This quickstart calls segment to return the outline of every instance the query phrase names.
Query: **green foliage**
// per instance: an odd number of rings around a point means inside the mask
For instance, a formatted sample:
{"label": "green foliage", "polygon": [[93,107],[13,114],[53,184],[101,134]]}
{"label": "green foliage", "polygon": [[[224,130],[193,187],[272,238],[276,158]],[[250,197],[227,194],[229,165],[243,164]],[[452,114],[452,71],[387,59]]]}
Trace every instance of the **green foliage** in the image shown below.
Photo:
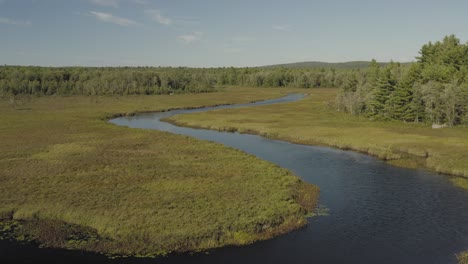
{"label": "green foliage", "polygon": [[367,82],[372,86],[376,86],[378,82],[380,74],[381,66],[377,63],[375,59],[372,59],[371,63],[369,67],[369,73],[367,78]]}
{"label": "green foliage", "polygon": [[119,68],[88,68],[76,67],[56,68],[34,67],[0,66],[0,95],[16,95],[20,94],[41,95],[101,95],[156,94],[214,92],[214,82],[213,77],[209,72],[201,70],[182,68],[151,68],[145,67],[131,68],[127,67]]}
{"label": "green foliage", "polygon": [[415,116],[412,107],[413,92],[411,87],[404,83],[400,83],[400,84],[396,86],[395,90],[390,94],[388,100],[385,105],[386,111],[389,117],[393,119],[407,121],[411,121],[415,120]]}
{"label": "green foliage", "polygon": [[175,68],[149,67],[95,68],[71,67],[60,68],[0,66],[0,96],[33,95],[37,96],[50,95],[143,95],[181,93],[199,93],[216,91],[215,87],[226,85],[257,87],[279,87],[302,88],[333,87],[345,85],[356,91],[359,72],[347,69],[337,70],[333,68],[293,69],[283,67],[269,68]]}
{"label": "green foliage", "polygon": [[300,62],[295,63],[281,64],[261,67],[264,68],[270,68],[283,67],[292,69],[296,69],[301,68],[299,69],[316,68],[323,68],[328,69],[332,68],[340,70],[343,69],[365,69],[370,67],[374,63],[380,66],[384,66],[389,63],[381,63],[383,62],[378,63],[374,60],[370,62],[368,61],[355,61],[336,63],[331,63],[314,61]]}
{"label": "green foliage", "polygon": [[343,85],[343,90],[346,92],[356,92],[358,86],[358,82],[357,75],[354,71],[353,73],[349,74],[346,79]]}
{"label": "green foliage", "polygon": [[454,35],[448,35],[450,36],[445,36],[442,42],[438,41],[434,44],[430,42],[422,47],[420,51],[420,56],[416,58],[424,65],[442,65],[455,68],[455,70],[459,70],[468,63],[467,57],[468,53],[468,46],[460,43],[460,40]]}
{"label": "green foliage", "polygon": [[[381,69],[374,59],[366,74],[362,75],[357,89],[349,89],[348,85],[342,86],[342,92],[338,94],[336,101],[339,110],[345,111],[354,114],[364,114],[372,117],[405,121],[428,122],[450,126],[457,125],[466,125],[468,101],[467,91],[468,81],[468,44],[461,44],[459,39],[452,35],[444,38],[443,42],[429,43],[422,47],[418,58],[418,62],[402,68],[399,64],[391,63]],[[370,95],[362,97],[362,91],[367,91]],[[365,107],[349,107],[349,105],[361,105]]]}
{"label": "green foliage", "polygon": [[388,67],[380,72],[378,80],[376,86],[372,91],[372,100],[366,103],[369,114],[374,115],[379,115],[386,116],[387,114],[386,104],[390,97],[390,96],[394,91],[396,87],[396,81],[393,75],[391,67]]}

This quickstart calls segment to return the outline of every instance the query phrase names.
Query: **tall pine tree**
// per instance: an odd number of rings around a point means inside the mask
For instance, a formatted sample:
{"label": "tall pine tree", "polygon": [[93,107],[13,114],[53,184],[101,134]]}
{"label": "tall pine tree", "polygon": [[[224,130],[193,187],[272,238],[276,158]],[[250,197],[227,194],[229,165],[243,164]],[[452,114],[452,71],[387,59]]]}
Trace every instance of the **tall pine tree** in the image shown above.
{"label": "tall pine tree", "polygon": [[414,101],[414,86],[417,81],[420,77],[420,68],[419,64],[412,64],[409,69],[403,76],[396,86],[395,90],[390,96],[386,104],[386,111],[391,118],[403,121],[415,121],[418,115],[417,111],[418,107],[413,104],[418,104],[418,102]]}
{"label": "tall pine tree", "polygon": [[368,102],[367,106],[367,110],[370,115],[373,116],[377,115],[382,116],[389,116],[386,112],[385,106],[393,91],[395,90],[397,82],[392,73],[392,67],[395,66],[391,64],[385,68],[380,72],[376,87],[372,90],[372,99]]}

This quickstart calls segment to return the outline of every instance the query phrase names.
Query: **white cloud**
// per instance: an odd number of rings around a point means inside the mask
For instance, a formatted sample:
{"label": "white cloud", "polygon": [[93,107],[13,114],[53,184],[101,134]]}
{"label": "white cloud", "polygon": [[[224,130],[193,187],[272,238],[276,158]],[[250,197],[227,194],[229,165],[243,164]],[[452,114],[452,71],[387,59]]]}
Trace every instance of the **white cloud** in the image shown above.
{"label": "white cloud", "polygon": [[90,0],[90,2],[96,5],[104,6],[108,6],[116,8],[119,6],[119,1],[117,0]]}
{"label": "white cloud", "polygon": [[183,42],[187,44],[188,44],[201,40],[203,33],[201,32],[195,32],[193,33],[179,36],[178,39]]}
{"label": "white cloud", "polygon": [[0,17],[0,24],[4,24],[20,26],[30,26],[32,25],[31,21],[15,20],[3,17]]}
{"label": "white cloud", "polygon": [[273,26],[273,29],[280,31],[291,31],[291,27],[288,25],[276,25],[278,26]]}
{"label": "white cloud", "polygon": [[169,18],[165,17],[161,14],[160,10],[154,9],[144,10],[145,14],[146,14],[150,16],[152,20],[157,22],[161,24],[168,25],[172,24],[174,22]]}
{"label": "white cloud", "polygon": [[109,13],[98,12],[94,11],[90,11],[90,14],[100,21],[116,24],[122,26],[127,26],[138,25],[138,23],[132,20],[115,16]]}

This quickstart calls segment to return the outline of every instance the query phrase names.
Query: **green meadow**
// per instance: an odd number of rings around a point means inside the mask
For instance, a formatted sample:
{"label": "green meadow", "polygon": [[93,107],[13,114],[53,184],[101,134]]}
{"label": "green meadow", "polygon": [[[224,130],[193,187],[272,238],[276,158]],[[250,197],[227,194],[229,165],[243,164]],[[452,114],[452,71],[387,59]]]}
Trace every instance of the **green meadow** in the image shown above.
{"label": "green meadow", "polygon": [[[399,121],[373,121],[366,117],[340,112],[335,110],[333,104],[338,89],[311,89],[302,91],[307,94],[305,99],[295,102],[264,106],[235,109],[224,109],[201,113],[179,115],[171,117],[169,121],[183,126],[207,128],[217,130],[259,134],[270,138],[279,139],[300,144],[323,145],[358,151],[378,157],[394,165],[415,168],[426,168],[441,173],[464,177],[468,177],[468,127],[458,127],[438,129],[431,129],[430,124],[418,123],[406,123]],[[454,178],[453,182],[461,186],[467,186],[467,178]]]}
{"label": "green meadow", "polygon": [[43,246],[83,250],[115,255],[154,256],[177,252],[197,251],[229,245],[242,245],[269,238],[301,227],[306,224],[306,216],[318,203],[318,187],[303,182],[286,170],[250,155],[218,144],[163,132],[114,126],[106,121],[112,117],[142,112],[223,104],[242,103],[283,96],[291,91],[282,89],[226,88],[217,93],[118,97],[114,96],[48,96],[19,101],[12,107],[6,98],[0,101],[0,213],[0,238],[37,242]]}

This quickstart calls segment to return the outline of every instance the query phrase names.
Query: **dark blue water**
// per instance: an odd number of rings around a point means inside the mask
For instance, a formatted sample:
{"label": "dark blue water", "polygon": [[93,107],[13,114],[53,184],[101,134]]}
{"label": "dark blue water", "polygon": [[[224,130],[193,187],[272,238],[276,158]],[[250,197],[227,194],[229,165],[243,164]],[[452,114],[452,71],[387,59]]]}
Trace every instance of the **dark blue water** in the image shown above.
{"label": "dark blue water", "polygon": [[[202,130],[178,127],[159,121],[160,118],[178,114],[205,111],[213,108],[190,110],[179,110],[170,112],[143,114],[131,117],[124,117],[111,120],[114,124],[137,128],[156,129],[222,143],[270,161],[290,170],[303,179],[319,186],[321,190],[320,204],[328,209],[328,216],[321,216],[310,218],[308,227],[274,239],[243,247],[231,247],[214,250],[208,254],[178,255],[156,259],[125,259],[109,260],[102,256],[61,250],[40,249],[4,241],[0,243],[0,263],[4,261],[35,263],[40,260],[50,263],[230,263],[456,263],[455,253],[468,249],[468,192],[454,186],[449,182],[448,177],[427,171],[393,167],[377,159],[358,153],[329,148],[300,145],[279,141],[265,139],[259,136]],[[300,99],[303,95],[291,95],[283,98],[248,105],[257,105],[286,102]],[[241,107],[247,105],[216,107],[218,108]]]}

